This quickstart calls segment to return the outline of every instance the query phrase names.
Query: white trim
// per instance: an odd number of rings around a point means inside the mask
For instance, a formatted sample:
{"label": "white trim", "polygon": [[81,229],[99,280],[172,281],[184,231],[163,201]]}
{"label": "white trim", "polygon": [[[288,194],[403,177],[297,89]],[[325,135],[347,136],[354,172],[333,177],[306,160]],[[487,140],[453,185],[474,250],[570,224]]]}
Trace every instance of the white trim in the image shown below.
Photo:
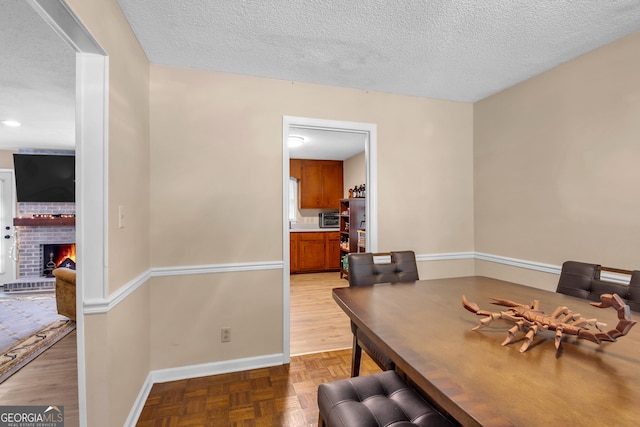
{"label": "white trim", "polygon": [[561,271],[561,267],[554,265],[507,257],[483,253],[475,252],[475,259],[507,265],[515,267],[559,275]]}
{"label": "white trim", "polygon": [[153,277],[163,277],[188,275],[211,274],[234,272],[261,271],[262,270],[279,270],[283,268],[283,262],[279,261],[271,261],[267,262],[219,264],[188,266],[179,266],[161,267],[153,268],[142,273],[132,280],[128,282],[107,297],[99,298],[85,299],[82,312],[87,315],[107,313],[109,311]]}
{"label": "white trim", "polygon": [[289,324],[290,314],[290,238],[289,206],[289,190],[290,168],[288,140],[291,121],[287,116],[283,116],[283,139],[282,143],[283,149],[282,169],[283,173],[283,179],[282,183],[283,193],[283,213],[282,217],[283,237],[282,242],[283,252],[282,256],[283,260],[283,281],[282,286],[283,292],[282,301],[283,325],[282,323],[283,345],[283,363],[288,363],[290,360],[290,328]]}
{"label": "white trim", "polygon": [[77,52],[89,54],[106,55],[106,53],[96,40],[66,4],[64,0],[26,0],[43,19],[59,36]]}
{"label": "white trim", "polygon": [[[521,268],[547,273],[559,275],[561,274],[562,266],[542,263],[490,254],[475,252],[475,259]],[[600,276],[602,280],[610,281],[623,284],[628,284],[630,279],[627,275],[618,274],[606,272],[601,272]]]}
{"label": "white trim", "polygon": [[150,271],[148,270],[122,286],[106,298],[90,299],[85,300],[83,314],[97,314],[106,313],[113,308],[140,287],[148,281],[151,276]]}
{"label": "white trim", "polygon": [[170,368],[151,371],[148,375],[125,422],[125,426],[135,426],[142,411],[150,390],[154,384],[187,379],[216,375],[233,372],[237,372],[282,365],[283,354],[272,354],[260,356],[228,360],[224,361]]}
{"label": "white trim", "polygon": [[416,262],[427,261],[438,261],[451,260],[470,259],[474,259],[474,252],[453,252],[449,253],[424,254],[416,255]]}
{"label": "white trim", "polygon": [[185,266],[161,267],[156,267],[151,269],[151,276],[154,277],[202,274],[210,274],[228,272],[234,272],[283,269],[283,261],[266,261],[268,262],[244,263],[213,264],[211,265]]}
{"label": "white trim", "polygon": [[[15,227],[13,224],[12,219],[16,217],[16,206],[17,208],[15,181],[15,169],[9,169],[1,168],[0,173],[5,173],[9,174],[8,180],[9,182],[11,197],[9,210],[6,220],[7,222],[2,226],[9,227],[11,231],[6,233],[11,235],[12,249],[17,251],[17,241],[16,243],[17,236]],[[11,249],[7,253],[2,255],[6,258],[7,263],[11,263],[12,265],[6,267],[6,271],[3,271],[4,277],[7,282],[15,280],[17,276],[18,265],[17,260],[17,254],[11,254]],[[4,258],[1,262],[5,262]],[[4,194],[1,195],[4,199]]]}
{"label": "white trim", "polygon": [[283,354],[272,354],[247,358],[235,359],[218,362],[214,362],[152,371],[151,376],[153,383],[160,383],[185,379],[222,374],[231,372],[235,372],[268,367],[282,365]]}
{"label": "white trim", "polygon": [[366,249],[370,252],[378,252],[378,203],[377,192],[378,188],[377,181],[377,126],[374,124],[359,124],[365,129],[367,129],[365,145],[366,183],[365,213],[367,238],[366,241]]}
{"label": "white trim", "polygon": [[614,282],[622,284],[628,285],[630,281],[630,276],[628,275],[623,275],[612,273],[605,272],[601,272],[600,277],[602,280]]}
{"label": "white trim", "polygon": [[[77,312],[81,312],[85,299],[97,294],[104,297],[107,293],[107,208],[108,156],[104,154],[108,149],[107,115],[108,91],[108,58],[101,55],[78,53],[76,57],[76,156],[79,160],[76,164],[77,187],[76,196],[76,246],[78,258],[76,300]],[[79,414],[80,426],[88,426],[87,409],[86,348],[84,319],[80,316],[77,323],[78,380]]]}
{"label": "white trim", "polygon": [[124,423],[124,427],[135,427],[143,409],[150,392],[153,386],[152,375],[153,371],[149,372],[145,381],[136,398],[127,418]]}

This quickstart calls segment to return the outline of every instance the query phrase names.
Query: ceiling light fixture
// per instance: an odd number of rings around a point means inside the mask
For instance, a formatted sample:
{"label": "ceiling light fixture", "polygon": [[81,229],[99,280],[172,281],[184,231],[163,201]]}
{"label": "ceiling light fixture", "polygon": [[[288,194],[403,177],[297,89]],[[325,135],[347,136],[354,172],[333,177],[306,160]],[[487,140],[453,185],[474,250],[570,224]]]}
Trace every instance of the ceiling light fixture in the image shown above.
{"label": "ceiling light fixture", "polygon": [[304,142],[305,141],[304,137],[300,136],[289,136],[288,139],[288,147],[290,148],[297,147],[301,146]]}
{"label": "ceiling light fixture", "polygon": [[0,123],[8,127],[17,127],[21,126],[21,123],[17,121],[13,120],[2,120]]}

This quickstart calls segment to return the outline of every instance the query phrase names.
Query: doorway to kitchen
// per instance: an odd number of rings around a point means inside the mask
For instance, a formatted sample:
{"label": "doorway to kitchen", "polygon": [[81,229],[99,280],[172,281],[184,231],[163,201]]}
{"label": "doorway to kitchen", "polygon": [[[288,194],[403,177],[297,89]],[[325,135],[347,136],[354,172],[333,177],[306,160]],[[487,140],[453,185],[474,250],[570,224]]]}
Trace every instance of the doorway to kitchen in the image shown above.
{"label": "doorway to kitchen", "polygon": [[[328,120],[288,116],[283,116],[283,268],[283,338],[283,353],[287,363],[292,352],[291,344],[292,300],[291,301],[290,228],[289,203],[290,197],[290,170],[289,163],[291,151],[288,142],[290,136],[298,136],[307,132],[329,132],[337,136],[356,136],[362,139],[364,147],[364,183],[366,187],[365,209],[367,238],[366,245],[366,251],[375,251],[377,247],[377,130],[376,124]],[[320,273],[311,278],[315,282],[323,280],[321,275],[333,273]],[[342,278],[337,286],[328,286],[327,290],[348,283]],[[350,334],[348,320],[345,324],[346,333]],[[312,327],[319,327],[312,321]],[[321,309],[318,316],[326,316],[321,313]],[[339,278],[339,272],[334,275]],[[348,196],[345,191],[344,197]]]}

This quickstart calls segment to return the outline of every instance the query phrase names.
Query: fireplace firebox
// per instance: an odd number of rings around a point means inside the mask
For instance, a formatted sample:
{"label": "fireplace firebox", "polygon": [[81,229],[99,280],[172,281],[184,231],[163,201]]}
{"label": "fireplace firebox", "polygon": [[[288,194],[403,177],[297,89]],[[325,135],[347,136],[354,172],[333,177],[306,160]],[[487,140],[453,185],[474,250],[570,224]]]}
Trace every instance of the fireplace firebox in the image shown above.
{"label": "fireplace firebox", "polygon": [[65,243],[63,244],[42,244],[42,251],[43,255],[42,264],[42,275],[45,277],[53,277],[53,270],[60,267],[66,267],[75,270],[76,266],[76,249],[74,243]]}

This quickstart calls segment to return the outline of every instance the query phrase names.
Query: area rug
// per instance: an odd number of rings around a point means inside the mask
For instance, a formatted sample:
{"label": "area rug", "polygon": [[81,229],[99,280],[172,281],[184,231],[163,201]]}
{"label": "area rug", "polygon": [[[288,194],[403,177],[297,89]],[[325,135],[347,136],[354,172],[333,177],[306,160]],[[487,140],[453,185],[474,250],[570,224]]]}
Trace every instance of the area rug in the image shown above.
{"label": "area rug", "polygon": [[56,304],[55,292],[33,294],[23,293],[0,293],[0,352],[6,350],[25,338],[30,336],[44,327],[63,317],[58,314]]}
{"label": "area rug", "polygon": [[61,318],[42,328],[30,336],[25,338],[0,354],[0,384],[42,353],[76,328],[76,322],[66,318]]}

